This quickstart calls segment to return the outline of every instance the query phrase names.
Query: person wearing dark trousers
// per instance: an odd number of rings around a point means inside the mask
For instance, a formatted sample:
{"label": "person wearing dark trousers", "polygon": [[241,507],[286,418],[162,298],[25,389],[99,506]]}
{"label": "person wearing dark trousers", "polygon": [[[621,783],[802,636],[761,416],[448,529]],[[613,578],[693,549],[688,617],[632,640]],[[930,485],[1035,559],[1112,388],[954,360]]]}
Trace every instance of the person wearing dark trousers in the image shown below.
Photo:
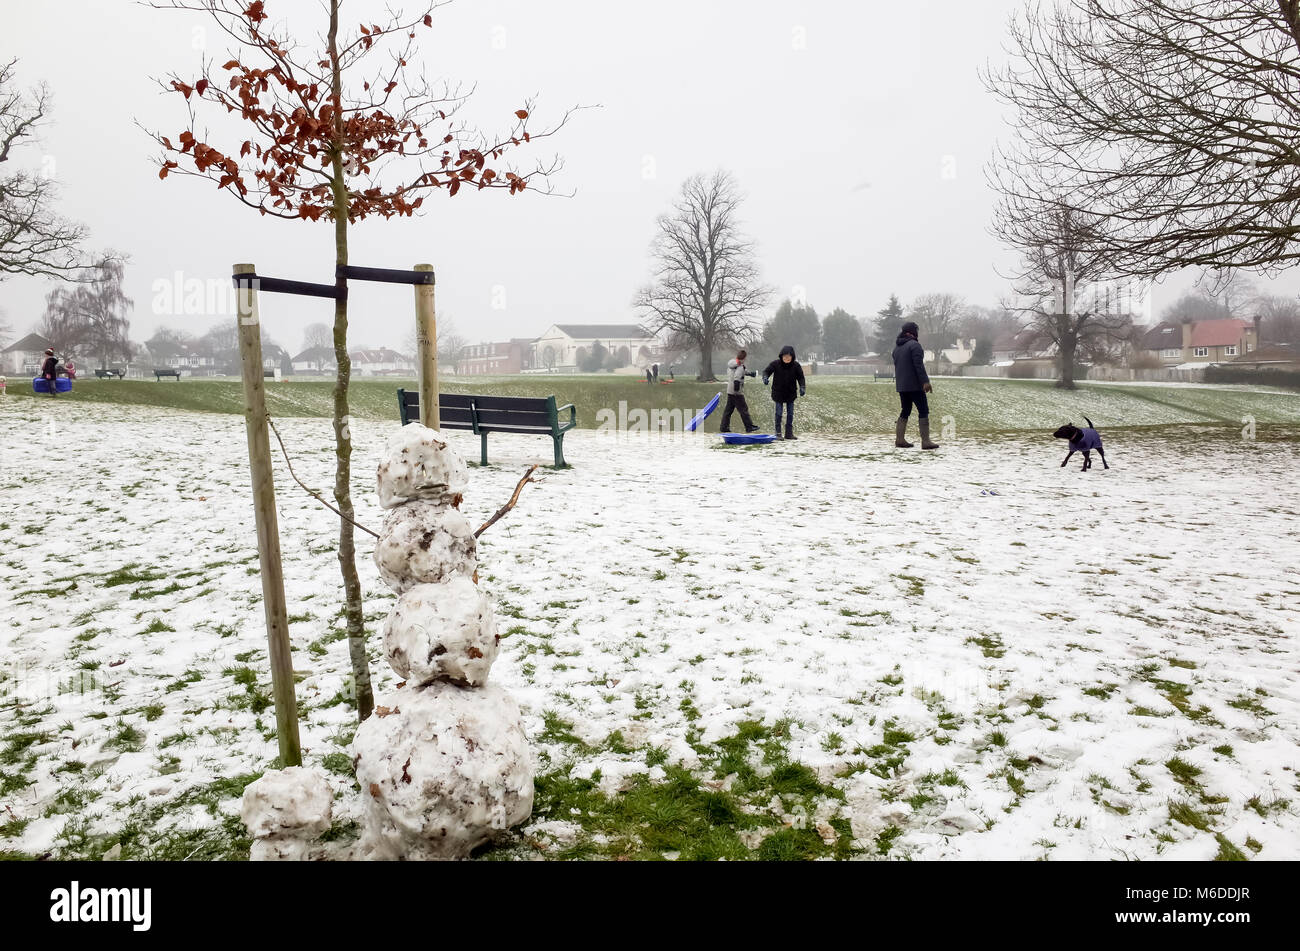
{"label": "person wearing dark trousers", "polygon": [[50,397],[57,397],[58,361],[54,353],[53,349],[46,349],[41,371],[42,376],[48,383]]}
{"label": "person wearing dark trousers", "polygon": [[919,329],[916,323],[909,321],[902,326],[892,355],[895,369],[895,382],[901,405],[900,415],[896,422],[896,447],[910,448],[914,445],[905,439],[907,423],[913,406],[917,409],[918,423],[923,449],[930,450],[940,447],[930,439],[928,400],[926,394],[932,392],[932,386],[924,365],[924,350],[918,341]]}
{"label": "person wearing dark trousers", "polygon": [[743,395],[743,384],[746,376],[752,377],[757,375],[756,371],[748,371],[744,362],[748,353],[742,349],[735,358],[728,362],[727,397],[719,431],[723,433],[731,432],[730,424],[733,411],[738,411],[746,433],[752,433],[760,429],[752,421],[746,400]]}
{"label": "person wearing dark trousers", "polygon": [[[806,380],[801,366],[797,360],[793,346],[786,345],[781,350],[777,359],[771,362],[763,371],[763,384],[768,385],[771,379],[771,395],[775,405],[775,433],[778,439],[794,440],[793,425],[794,403],[797,395],[801,397],[806,395]],[[784,436],[782,436],[782,425],[783,409],[785,418]]]}

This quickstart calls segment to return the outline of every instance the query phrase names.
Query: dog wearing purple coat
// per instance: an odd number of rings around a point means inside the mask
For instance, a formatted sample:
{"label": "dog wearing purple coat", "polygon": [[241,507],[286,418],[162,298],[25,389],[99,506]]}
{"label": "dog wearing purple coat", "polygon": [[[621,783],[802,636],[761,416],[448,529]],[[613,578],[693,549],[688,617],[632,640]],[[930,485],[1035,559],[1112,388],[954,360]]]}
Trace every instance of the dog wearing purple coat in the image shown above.
{"label": "dog wearing purple coat", "polygon": [[1110,468],[1106,462],[1101,438],[1092,421],[1084,416],[1088,428],[1082,428],[1069,424],[1060,427],[1053,434],[1054,438],[1067,439],[1068,449],[1067,455],[1059,466],[1064,467],[1075,452],[1083,452],[1084,464],[1081,471],[1088,471],[1092,466],[1091,451],[1095,450],[1101,459],[1105,469]]}

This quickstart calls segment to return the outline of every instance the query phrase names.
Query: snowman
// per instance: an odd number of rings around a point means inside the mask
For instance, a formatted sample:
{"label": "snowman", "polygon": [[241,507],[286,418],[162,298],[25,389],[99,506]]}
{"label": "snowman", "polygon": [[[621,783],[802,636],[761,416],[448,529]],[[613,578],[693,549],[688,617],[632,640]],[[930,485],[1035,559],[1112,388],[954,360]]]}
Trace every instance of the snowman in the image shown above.
{"label": "snowman", "polygon": [[379,860],[467,858],[472,850],[528,818],[533,807],[534,769],[518,706],[508,692],[487,681],[499,648],[499,636],[491,600],[477,585],[476,537],[459,507],[468,480],[466,463],[435,430],[409,423],[388,447],[376,473],[380,504],[388,510],[374,556],[380,576],[400,597],[382,629],[384,656],[403,682],[377,705],[374,714],[359,727],[351,748],[365,806],[360,856]]}

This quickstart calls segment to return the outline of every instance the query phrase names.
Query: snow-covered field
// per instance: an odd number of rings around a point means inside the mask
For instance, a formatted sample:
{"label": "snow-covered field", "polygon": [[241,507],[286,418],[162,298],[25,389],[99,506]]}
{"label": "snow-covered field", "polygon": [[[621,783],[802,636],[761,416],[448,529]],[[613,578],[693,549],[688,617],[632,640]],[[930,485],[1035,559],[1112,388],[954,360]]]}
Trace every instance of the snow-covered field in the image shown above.
{"label": "snow-covered field", "polygon": [[[480,542],[481,581],[496,599],[503,649],[491,676],[519,699],[538,762],[535,818],[490,856],[516,858],[611,855],[694,857],[1131,858],[1300,858],[1300,659],[1295,638],[1300,618],[1300,429],[1261,426],[1253,443],[1228,426],[1105,432],[1111,470],[1059,469],[1064,447],[1048,435],[958,437],[936,453],[894,450],[885,435],[818,437],[756,449],[723,449],[712,436],[669,438],[576,431],[565,438],[570,471],[550,472]],[[242,418],[106,405],[53,405],[0,402],[0,644],[0,850],[58,857],[236,857],[247,852],[236,810],[241,787],[274,762],[276,749]],[[335,517],[292,484],[276,458],[282,536],[306,761],[328,769],[338,792],[332,841],[345,850],[361,808],[346,748],[355,727],[339,620]],[[476,525],[506,500],[527,463],[549,459],[547,438],[493,437],[491,468],[473,470],[463,510]],[[301,478],[320,489],[333,485],[329,422],[296,418],[279,423]],[[380,527],[373,468],[396,423],[355,422],[357,520]],[[393,603],[357,535],[372,634]],[[398,680],[380,657],[377,633],[371,646],[380,704]],[[473,461],[478,439],[454,432],[450,440]]]}

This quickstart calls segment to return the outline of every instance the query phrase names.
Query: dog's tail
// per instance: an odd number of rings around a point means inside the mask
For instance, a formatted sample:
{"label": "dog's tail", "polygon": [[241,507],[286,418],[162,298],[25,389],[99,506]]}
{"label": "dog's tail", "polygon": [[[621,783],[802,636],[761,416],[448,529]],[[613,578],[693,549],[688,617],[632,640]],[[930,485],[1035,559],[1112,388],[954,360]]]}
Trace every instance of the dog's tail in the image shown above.
{"label": "dog's tail", "polygon": [[1082,416],[1088,424],[1089,428],[1095,429],[1096,428],[1092,421],[1085,416]]}

